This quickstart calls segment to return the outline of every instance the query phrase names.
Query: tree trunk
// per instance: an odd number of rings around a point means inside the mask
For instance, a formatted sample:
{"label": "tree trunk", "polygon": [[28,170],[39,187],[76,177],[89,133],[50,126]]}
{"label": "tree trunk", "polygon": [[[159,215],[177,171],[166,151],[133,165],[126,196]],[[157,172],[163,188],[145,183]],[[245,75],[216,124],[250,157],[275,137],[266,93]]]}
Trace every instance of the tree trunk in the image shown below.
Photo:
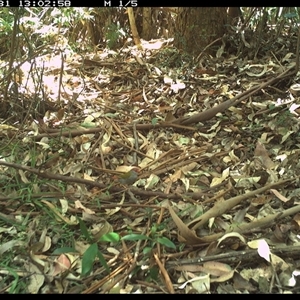
{"label": "tree trunk", "polygon": [[176,30],[174,38],[174,42],[175,46],[191,54],[197,55],[209,44],[218,38],[222,37],[225,32],[225,28],[226,20],[227,16],[225,7],[202,7],[194,8],[180,7],[178,10],[178,14],[176,20]]}
{"label": "tree trunk", "polygon": [[239,19],[241,19],[242,22],[244,22],[242,13],[240,7],[228,7],[228,12],[227,10],[228,18],[228,23],[235,26],[238,24]]}
{"label": "tree trunk", "polygon": [[151,13],[152,9],[149,7],[144,7],[143,10],[143,27],[142,38],[146,40],[149,40],[154,37],[153,36],[152,30],[153,26],[151,17]]}

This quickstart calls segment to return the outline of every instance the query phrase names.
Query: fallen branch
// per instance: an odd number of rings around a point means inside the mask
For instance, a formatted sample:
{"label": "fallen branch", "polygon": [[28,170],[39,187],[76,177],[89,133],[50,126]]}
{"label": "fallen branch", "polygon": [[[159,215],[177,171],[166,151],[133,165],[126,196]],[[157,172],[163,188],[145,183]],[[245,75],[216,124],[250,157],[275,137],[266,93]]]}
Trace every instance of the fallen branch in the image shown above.
{"label": "fallen branch", "polygon": [[231,209],[244,200],[259,194],[263,193],[268,190],[279,186],[291,181],[296,180],[293,178],[279,181],[275,183],[268,185],[254,191],[249,192],[245,194],[237,196],[225,201],[219,201],[210,209],[201,216],[186,224],[179,218],[170,204],[168,208],[171,216],[179,231],[178,236],[178,240],[186,244],[195,245],[205,243],[209,243],[216,240],[220,238],[226,233],[234,231],[234,232],[243,233],[255,228],[260,228],[269,225],[276,220],[287,216],[293,214],[300,212],[300,205],[291,208],[279,213],[271,215],[261,219],[253,221],[253,222],[230,227],[227,232],[221,232],[209,236],[199,237],[196,234],[196,229],[203,227],[209,220],[211,218],[215,217],[220,216]]}
{"label": "fallen branch", "polygon": [[[245,233],[255,228],[258,228],[269,227],[272,223],[288,216],[296,214],[300,212],[300,205],[296,206],[288,209],[282,212],[277,213],[272,215],[269,215],[265,217],[252,222],[238,225],[233,228],[233,227],[229,230],[226,233],[231,232],[237,232],[241,234]],[[223,233],[219,233],[203,237],[200,238],[202,242],[209,243],[213,241],[215,241],[222,237],[225,233],[224,232]]]}
{"label": "fallen branch", "polygon": [[262,89],[286,77],[293,75],[295,73],[294,66],[277,76],[278,77],[273,78],[266,82],[252,88],[222,103],[203,112],[194,115],[189,117],[184,117],[173,121],[170,125],[173,124],[189,125],[192,124],[206,121],[211,119],[217,114],[223,112],[232,106],[236,106],[238,104],[242,101],[248,98]]}
{"label": "fallen branch", "polygon": [[248,193],[240,195],[224,201],[219,201],[210,209],[202,215],[199,217],[190,222],[187,226],[192,228],[192,230],[195,230],[202,227],[203,226],[210,220],[208,219],[215,217],[220,216],[231,209],[237,205],[241,202],[245,200],[255,196],[273,188],[275,188],[288,182],[290,182],[294,180],[294,178],[291,179],[281,180],[275,183],[270,184],[256,190],[248,192]]}
{"label": "fallen branch", "polygon": [[[156,124],[135,124],[135,128],[138,130],[150,130],[156,128],[167,128],[171,127],[181,129],[193,131],[195,128],[187,125],[203,122],[207,121],[213,118],[216,114],[221,113],[225,111],[229,108],[238,104],[248,98],[262,89],[286,77],[293,75],[295,73],[294,66],[286,71],[264,83],[263,83],[235,96],[235,97],[224,102],[207,110],[194,115],[188,117],[186,116],[175,120],[171,122],[160,122]],[[87,134],[101,132],[104,128],[95,128],[83,129],[85,128],[75,129],[66,128],[60,129],[53,129],[43,128],[41,129],[47,132],[31,137],[35,140],[40,140],[44,137],[56,137],[60,136],[73,137],[84,134]],[[127,125],[123,128],[131,129],[134,125]]]}
{"label": "fallen branch", "polygon": [[[173,268],[177,270],[182,269],[181,266],[191,265],[196,266],[205,262],[212,261],[224,262],[229,263],[235,262],[237,263],[244,262],[259,258],[257,251],[257,249],[249,249],[241,251],[231,251],[214,255],[209,255],[201,257],[194,258],[188,259],[180,259],[172,261],[166,261],[166,268]],[[271,252],[281,257],[281,258],[285,257],[289,258],[293,257],[294,260],[297,260],[300,256],[300,246],[298,245],[293,246],[293,245],[276,245],[271,248]]]}
{"label": "fallen branch", "polygon": [[[149,191],[131,187],[125,189],[113,184],[110,187],[106,184],[100,183],[96,181],[93,181],[80,178],[51,173],[52,172],[45,171],[30,167],[18,164],[6,162],[0,159],[0,165],[2,165],[13,168],[18,169],[29,172],[38,176],[44,178],[66,182],[83,184],[89,186],[93,187],[97,187],[104,190],[108,190],[111,193],[119,193],[128,190],[136,195],[150,197],[156,197],[164,199],[172,199],[174,200],[183,198],[183,196],[178,194],[167,194],[162,192],[154,191]],[[211,191],[215,188],[209,188],[203,192],[193,193],[187,193],[184,195],[187,199],[189,197],[193,199],[198,199],[203,196],[209,191]]]}

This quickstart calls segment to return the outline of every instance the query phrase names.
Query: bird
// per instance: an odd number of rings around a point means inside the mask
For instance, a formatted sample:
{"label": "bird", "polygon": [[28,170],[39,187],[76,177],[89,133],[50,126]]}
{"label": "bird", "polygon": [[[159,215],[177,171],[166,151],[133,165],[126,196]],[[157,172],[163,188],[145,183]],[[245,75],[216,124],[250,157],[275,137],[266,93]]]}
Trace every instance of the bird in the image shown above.
{"label": "bird", "polygon": [[119,183],[123,184],[124,185],[131,185],[136,182],[137,178],[138,180],[138,174],[139,170],[138,168],[134,168],[129,171],[125,173],[120,175],[118,178]]}

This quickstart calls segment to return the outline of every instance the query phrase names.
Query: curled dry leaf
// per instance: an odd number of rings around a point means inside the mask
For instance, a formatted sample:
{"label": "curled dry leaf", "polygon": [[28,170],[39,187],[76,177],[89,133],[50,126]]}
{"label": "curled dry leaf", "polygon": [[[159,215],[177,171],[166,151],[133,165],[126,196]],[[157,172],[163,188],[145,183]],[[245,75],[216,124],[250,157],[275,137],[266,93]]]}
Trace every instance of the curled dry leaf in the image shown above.
{"label": "curled dry leaf", "polygon": [[170,205],[169,205],[168,209],[169,209],[170,214],[178,229],[178,238],[180,241],[185,243],[189,245],[198,244],[203,242],[204,241],[200,238],[198,238],[194,231],[188,228],[176,214]]}

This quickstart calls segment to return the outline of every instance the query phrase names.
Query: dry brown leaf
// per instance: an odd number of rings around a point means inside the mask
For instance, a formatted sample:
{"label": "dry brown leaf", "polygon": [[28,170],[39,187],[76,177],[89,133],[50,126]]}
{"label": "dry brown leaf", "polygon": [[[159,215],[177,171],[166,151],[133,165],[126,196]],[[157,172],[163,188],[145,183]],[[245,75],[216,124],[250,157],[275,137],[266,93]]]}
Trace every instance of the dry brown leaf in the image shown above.
{"label": "dry brown leaf", "polygon": [[109,233],[113,231],[113,228],[111,224],[105,220],[101,221],[103,222],[97,224],[93,224],[93,229],[92,227],[91,232],[95,240],[96,240],[100,239],[103,235]]}
{"label": "dry brown leaf", "polygon": [[85,213],[93,215],[91,214],[95,214],[95,211],[91,210],[92,209],[87,208],[84,206],[82,204],[79,200],[76,200],[75,203],[75,208],[80,209],[82,209]]}
{"label": "dry brown leaf", "polygon": [[300,213],[296,214],[293,218],[292,222],[296,227],[299,231],[300,225],[300,214],[298,214]]}
{"label": "dry brown leaf", "polygon": [[270,189],[271,192],[279,199],[283,202],[285,202],[289,201],[289,199],[285,197],[275,189]]}
{"label": "dry brown leaf", "polygon": [[184,272],[185,282],[177,288],[182,289],[186,288],[186,293],[188,293],[191,289],[191,287],[187,284],[191,284],[192,288],[196,290],[197,293],[201,294],[207,292],[209,292],[210,288],[210,281],[209,274],[202,274],[199,276],[189,272]]}
{"label": "dry brown leaf", "polygon": [[181,178],[182,174],[182,172],[179,168],[179,170],[175,171],[175,173],[169,176],[165,181],[166,183],[170,182],[174,182],[173,183],[177,181],[177,180]]}
{"label": "dry brown leaf", "polygon": [[243,244],[246,244],[246,240],[245,239],[242,235],[237,232],[230,232],[228,233],[227,233],[219,239],[218,238],[218,242],[217,246],[219,246],[221,242],[228,238],[236,238],[240,239]]}
{"label": "dry brown leaf", "polygon": [[219,277],[229,273],[233,270],[232,269],[228,264],[221,263],[216,261],[208,261],[210,262],[205,262],[203,265],[203,272],[207,273],[214,276]]}
{"label": "dry brown leaf", "polygon": [[256,288],[248,281],[243,278],[239,273],[235,273],[233,277],[234,284],[233,285],[235,289],[240,290],[245,290],[249,292],[252,292],[256,290]]}
{"label": "dry brown leaf", "polygon": [[267,169],[272,169],[275,167],[275,163],[270,159],[268,152],[263,144],[258,141],[256,147],[255,152],[254,150],[254,155],[260,158],[260,163]]}
{"label": "dry brown leaf", "polygon": [[52,245],[51,238],[49,236],[45,236],[44,241],[43,240],[44,245],[41,251],[42,252],[46,252],[50,249]]}
{"label": "dry brown leaf", "polygon": [[270,253],[270,258],[271,262],[274,267],[276,271],[284,271],[289,269],[290,268],[289,264],[286,263],[283,259],[276,255],[272,253]]}
{"label": "dry brown leaf", "polygon": [[202,239],[197,237],[194,231],[190,230],[182,221],[176,214],[171,206],[169,205],[168,209],[169,209],[170,214],[178,229],[178,239],[182,242],[187,243],[185,244],[192,245],[202,243],[203,241]]}
{"label": "dry brown leaf", "polygon": [[232,278],[234,274],[235,270],[233,270],[220,276],[216,278],[211,278],[211,282],[213,283],[214,282],[224,282]]}
{"label": "dry brown leaf", "polygon": [[8,251],[12,251],[13,247],[19,247],[17,246],[24,247],[25,247],[25,242],[17,240],[11,240],[5,243],[2,243],[0,246],[0,255],[1,255]]}
{"label": "dry brown leaf", "polygon": [[251,199],[251,205],[256,206],[260,206],[269,202],[270,202],[271,198],[270,196],[264,195],[260,195],[255,198]]}
{"label": "dry brown leaf", "polygon": [[36,294],[40,291],[39,290],[44,283],[45,277],[41,272],[39,268],[32,263],[30,262],[25,261],[24,264],[25,269],[27,270],[30,275],[28,279],[29,281],[27,285],[27,291],[32,294]]}
{"label": "dry brown leaf", "polygon": [[188,172],[192,171],[194,168],[197,168],[195,167],[199,165],[195,162],[191,162],[193,163],[190,163],[182,167],[181,168],[182,172],[185,174]]}
{"label": "dry brown leaf", "polygon": [[188,265],[183,265],[175,266],[174,269],[178,271],[183,271],[192,272],[196,273],[194,272],[201,272],[203,270],[203,266],[202,265],[192,264],[186,264]]}
{"label": "dry brown leaf", "polygon": [[172,122],[173,120],[177,120],[176,119],[171,111],[170,111],[168,112],[167,113],[165,119],[166,122]]}
{"label": "dry brown leaf", "polygon": [[55,276],[62,273],[67,270],[71,268],[71,263],[69,259],[66,255],[62,254],[55,260],[55,265],[52,276]]}
{"label": "dry brown leaf", "polygon": [[61,121],[63,119],[65,111],[64,108],[62,108],[58,110],[56,114],[59,121],[60,120]]}
{"label": "dry brown leaf", "polygon": [[76,225],[78,224],[78,220],[74,217],[71,216],[70,220],[68,217],[67,217],[61,214],[57,208],[51,203],[50,202],[45,200],[41,200],[41,202],[45,204],[51,209],[55,216],[57,221],[64,221],[66,224],[71,225]]}

